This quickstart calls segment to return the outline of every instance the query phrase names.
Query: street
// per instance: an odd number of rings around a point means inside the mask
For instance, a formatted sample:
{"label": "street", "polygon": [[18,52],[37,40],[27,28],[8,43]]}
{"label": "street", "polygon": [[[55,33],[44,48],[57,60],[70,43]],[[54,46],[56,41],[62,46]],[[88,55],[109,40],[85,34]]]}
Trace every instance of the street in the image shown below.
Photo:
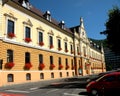
{"label": "street", "polygon": [[[0,94],[1,92],[0,96],[87,96],[87,93],[85,87],[86,84],[85,79],[75,78],[70,78],[68,79],[63,80],[55,81],[57,80],[50,81],[38,82],[26,84],[22,84],[14,86],[10,86],[3,88],[0,89]],[[1,95],[2,94],[4,95]]]}

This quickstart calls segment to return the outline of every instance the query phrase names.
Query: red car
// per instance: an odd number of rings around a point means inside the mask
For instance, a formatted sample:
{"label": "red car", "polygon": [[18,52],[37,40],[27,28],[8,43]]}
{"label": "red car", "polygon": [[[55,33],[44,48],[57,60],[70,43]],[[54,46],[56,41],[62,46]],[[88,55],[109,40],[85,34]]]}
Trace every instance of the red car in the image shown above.
{"label": "red car", "polygon": [[87,92],[91,95],[89,96],[120,96],[117,94],[120,94],[120,72],[111,72],[113,73],[109,73],[102,76],[94,81],[91,81],[91,82],[87,84],[86,88]]}

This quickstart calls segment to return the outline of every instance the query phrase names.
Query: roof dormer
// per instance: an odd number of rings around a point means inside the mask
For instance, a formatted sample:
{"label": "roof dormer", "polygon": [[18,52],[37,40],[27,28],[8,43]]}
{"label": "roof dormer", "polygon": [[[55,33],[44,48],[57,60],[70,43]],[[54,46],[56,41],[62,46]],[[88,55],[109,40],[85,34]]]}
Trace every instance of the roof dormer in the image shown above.
{"label": "roof dormer", "polygon": [[18,2],[24,7],[28,9],[30,9],[30,5],[29,0],[19,0]]}
{"label": "roof dormer", "polygon": [[51,21],[51,15],[50,11],[46,11],[44,15],[45,18],[49,21]]}
{"label": "roof dormer", "polygon": [[59,25],[63,30],[64,28],[65,22],[62,20],[59,24]]}

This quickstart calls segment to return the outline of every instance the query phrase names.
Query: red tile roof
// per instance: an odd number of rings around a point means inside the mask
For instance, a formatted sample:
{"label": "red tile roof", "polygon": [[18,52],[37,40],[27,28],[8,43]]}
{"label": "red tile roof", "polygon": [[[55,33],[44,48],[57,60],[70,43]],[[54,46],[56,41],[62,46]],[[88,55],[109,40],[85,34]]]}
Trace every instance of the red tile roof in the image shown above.
{"label": "red tile roof", "polygon": [[[45,19],[44,14],[43,12],[33,6],[32,7],[31,6],[29,10],[28,8],[28,10],[37,15]],[[61,22],[59,22],[54,19],[52,17],[50,22],[59,27],[60,27],[59,24]],[[73,34],[71,30],[69,28],[65,27],[65,29],[63,29],[72,34]],[[21,6],[22,6],[18,1],[20,0],[10,0],[12,1],[16,3]],[[4,2],[5,3],[9,1],[9,0],[3,0]]]}

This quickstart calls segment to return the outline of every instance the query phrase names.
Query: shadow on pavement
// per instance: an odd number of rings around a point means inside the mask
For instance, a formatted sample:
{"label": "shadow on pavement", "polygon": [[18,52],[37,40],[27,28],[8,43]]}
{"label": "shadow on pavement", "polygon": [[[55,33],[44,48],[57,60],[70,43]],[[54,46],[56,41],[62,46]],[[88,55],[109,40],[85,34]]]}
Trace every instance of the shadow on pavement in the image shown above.
{"label": "shadow on pavement", "polygon": [[88,96],[88,93],[86,92],[81,92],[77,95],[84,95]]}
{"label": "shadow on pavement", "polygon": [[66,89],[70,88],[68,89],[73,88],[85,88],[86,87],[86,83],[74,83],[70,82],[66,83],[62,82],[64,83],[55,83],[42,87],[40,87],[40,89],[49,88],[61,88],[64,89],[62,88]]}

